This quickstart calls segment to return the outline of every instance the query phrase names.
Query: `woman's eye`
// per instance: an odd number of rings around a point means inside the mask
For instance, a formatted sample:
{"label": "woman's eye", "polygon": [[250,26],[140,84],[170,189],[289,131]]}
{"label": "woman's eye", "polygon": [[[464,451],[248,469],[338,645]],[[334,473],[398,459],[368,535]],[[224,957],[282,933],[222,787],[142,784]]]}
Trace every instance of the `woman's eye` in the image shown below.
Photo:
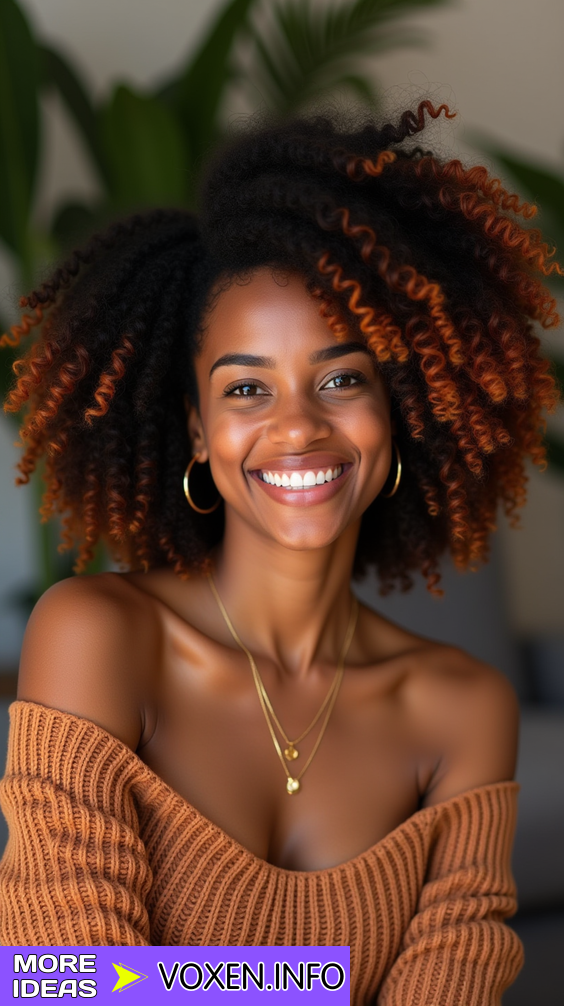
{"label": "woman's eye", "polygon": [[230,387],[226,389],[225,396],[244,397],[254,397],[265,394],[262,388],[256,384],[249,382],[244,382]]}
{"label": "woman's eye", "polygon": [[332,390],[342,388],[349,388],[355,384],[364,383],[365,378],[360,375],[355,375],[348,373],[342,373],[344,374],[339,374],[330,379],[322,388]]}
{"label": "woman's eye", "polygon": [[[267,391],[259,385],[250,381],[242,381],[226,388],[224,392],[225,397],[251,398],[268,395]],[[336,375],[332,378],[324,385],[322,390],[334,390],[347,389],[355,385],[367,382],[363,374],[340,373]]]}

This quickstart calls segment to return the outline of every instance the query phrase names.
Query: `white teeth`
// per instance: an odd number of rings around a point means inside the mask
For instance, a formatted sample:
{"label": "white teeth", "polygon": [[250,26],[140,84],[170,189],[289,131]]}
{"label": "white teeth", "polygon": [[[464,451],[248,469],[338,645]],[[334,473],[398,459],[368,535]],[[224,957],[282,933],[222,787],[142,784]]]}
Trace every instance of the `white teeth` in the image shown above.
{"label": "white teeth", "polygon": [[298,472],[293,472],[289,475],[285,473],[281,475],[277,473],[263,471],[260,476],[264,482],[281,487],[296,489],[309,488],[329,482],[339,477],[342,472],[342,466],[338,465],[334,468],[329,468],[325,471],[321,470],[316,473],[312,470],[309,470],[304,473]]}

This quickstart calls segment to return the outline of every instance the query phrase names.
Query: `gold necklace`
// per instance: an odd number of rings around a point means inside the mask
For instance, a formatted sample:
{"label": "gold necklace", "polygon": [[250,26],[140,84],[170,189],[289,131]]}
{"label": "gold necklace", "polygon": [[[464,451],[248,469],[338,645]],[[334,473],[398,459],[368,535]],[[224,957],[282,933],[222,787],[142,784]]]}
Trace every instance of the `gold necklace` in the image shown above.
{"label": "gold necklace", "polygon": [[[301,787],[300,780],[310,765],[319,747],[330,717],[344,673],[345,659],[356,628],[359,606],[356,596],[352,594],[351,614],[333,682],[319,710],[309,726],[294,742],[290,741],[276,716],[252,654],[240,639],[233,626],[217,590],[212,575],[208,573],[209,584],[220,610],[234,640],[247,655],[260,702],[275,749],[287,778],[286,789],[289,796],[297,793]],[[325,709],[325,716],[319,733],[313,748],[305,764],[297,776],[292,776],[288,771],[285,759],[293,760],[300,755],[294,745],[304,738],[318,721]],[[271,716],[285,740],[288,746],[283,754],[271,721]]]}
{"label": "gold necklace", "polygon": [[334,692],[338,689],[340,683],[339,679],[338,668],[335,674],[333,681],[318,711],[309,725],[298,737],[293,740],[289,738],[277,717],[275,713],[257,668],[258,679],[259,687],[271,718],[276,725],[286,744],[283,754],[287,761],[292,761],[298,758],[300,753],[296,745],[300,743],[310,732],[319,720],[322,714],[331,700]]}

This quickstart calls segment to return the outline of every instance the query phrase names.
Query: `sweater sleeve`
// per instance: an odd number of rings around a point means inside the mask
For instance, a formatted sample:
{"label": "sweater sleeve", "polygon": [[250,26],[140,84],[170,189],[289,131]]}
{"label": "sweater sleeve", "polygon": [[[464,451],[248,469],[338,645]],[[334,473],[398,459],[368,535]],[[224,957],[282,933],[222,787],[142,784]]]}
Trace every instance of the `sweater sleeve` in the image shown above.
{"label": "sweater sleeve", "polygon": [[416,911],[404,935],[401,951],[381,987],[377,1001],[378,1006],[499,1006],[502,993],[514,980],[523,964],[523,948],[515,932],[503,923],[503,919],[514,914],[517,907],[515,886],[510,867],[510,856],[515,826],[518,784],[509,783],[470,792],[464,799],[439,805],[433,827],[432,846],[427,874]]}
{"label": "sweater sleeve", "polygon": [[34,703],[17,701],[10,708],[10,728],[6,773],[0,784],[0,802],[9,826],[8,844],[0,864],[0,945],[93,946],[119,946],[150,945],[149,918],[144,904],[151,884],[151,872],[140,836],[134,793],[134,765],[127,748],[89,721],[70,716]]}

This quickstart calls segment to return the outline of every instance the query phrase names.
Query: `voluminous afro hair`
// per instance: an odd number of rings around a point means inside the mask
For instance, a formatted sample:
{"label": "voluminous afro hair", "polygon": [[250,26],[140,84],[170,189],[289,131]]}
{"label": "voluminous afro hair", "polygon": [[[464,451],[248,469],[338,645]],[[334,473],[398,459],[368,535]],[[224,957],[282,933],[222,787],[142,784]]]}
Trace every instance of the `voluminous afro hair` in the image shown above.
{"label": "voluminous afro hair", "polygon": [[14,367],[17,379],[4,408],[16,412],[27,402],[19,483],[27,482],[40,456],[47,455],[42,517],[63,513],[63,549],[79,545],[76,573],[85,570],[99,536],[105,539],[115,559],[133,570],[171,564],[181,577],[207,566],[211,549],[223,535],[223,508],[204,517],[187,506],[181,481],[190,455],[183,394],[195,395],[192,361],[199,348],[206,307],[218,285],[263,266],[299,271],[337,339],[362,337],[368,344],[389,388],[404,472],[397,495],[376,498],[363,516],[355,563],[356,577],[375,565],[385,592],[396,584],[407,590],[413,571],[421,571],[433,591],[439,579],[438,558],[447,549],[461,569],[486,558],[499,503],[512,520],[525,499],[525,459],[544,465],[543,410],[554,410],[558,398],[548,362],[541,357],[533,322],[547,328],[558,324],[555,303],[541,279],[560,269],[538,231],[521,225],[536,212],[480,167],[465,168],[458,160],[444,160],[408,142],[428,121],[450,110],[423,100],[416,112],[406,111],[396,124],[378,125],[372,120],[349,132],[329,116],[313,116],[248,129],[216,155],[203,186],[198,216],[182,210],[155,210],[115,224],[77,252],[21,304],[31,310],[2,340],[12,346],[37,325],[41,334]]}

